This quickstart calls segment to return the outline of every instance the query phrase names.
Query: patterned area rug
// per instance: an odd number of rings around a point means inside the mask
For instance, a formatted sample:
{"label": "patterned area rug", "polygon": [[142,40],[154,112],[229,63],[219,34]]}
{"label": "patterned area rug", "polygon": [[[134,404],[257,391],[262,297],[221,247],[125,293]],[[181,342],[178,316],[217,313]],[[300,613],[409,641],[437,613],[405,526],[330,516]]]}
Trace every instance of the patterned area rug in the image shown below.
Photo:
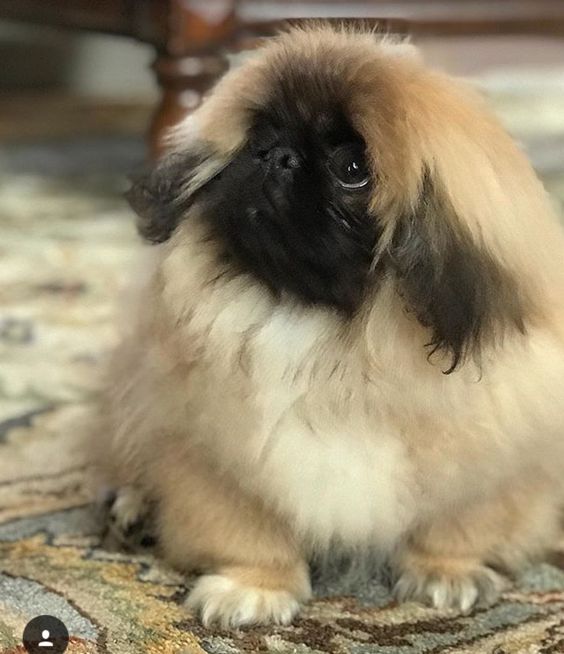
{"label": "patterned area rug", "polygon": [[[525,571],[518,584],[494,606],[463,618],[409,604],[397,606],[376,578],[351,590],[338,581],[317,588],[317,597],[290,627],[225,632],[205,630],[181,605],[192,583],[147,555],[108,551],[101,546],[101,525],[89,491],[85,466],[74,446],[96,384],[100,359],[114,344],[113,309],[136,246],[131,216],[120,195],[125,183],[123,175],[142,159],[142,143],[131,138],[13,146],[0,152],[0,648],[3,653],[22,653],[21,636],[26,621],[42,613],[62,618],[72,635],[69,652],[235,654],[242,652],[429,654],[442,652],[515,654],[564,652],[564,540],[550,560]],[[490,92],[508,126],[524,139],[556,202],[564,203],[564,87],[524,95],[513,90],[494,91]]]}

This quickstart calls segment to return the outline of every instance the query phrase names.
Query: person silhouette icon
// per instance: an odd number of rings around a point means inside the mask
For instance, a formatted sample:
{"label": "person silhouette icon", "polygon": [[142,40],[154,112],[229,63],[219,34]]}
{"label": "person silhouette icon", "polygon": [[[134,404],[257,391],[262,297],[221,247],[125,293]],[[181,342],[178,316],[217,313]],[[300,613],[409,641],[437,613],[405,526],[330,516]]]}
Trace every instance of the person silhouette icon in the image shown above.
{"label": "person silhouette icon", "polygon": [[47,615],[41,615],[35,617],[29,621],[25,627],[22,638],[25,651],[29,654],[63,654],[67,649],[70,639],[68,631],[64,623],[59,619],[53,616]]}
{"label": "person silhouette icon", "polygon": [[42,638],[45,639],[38,643],[39,648],[40,647],[52,648],[54,646],[52,641],[48,640],[50,638],[50,634],[49,630],[46,629],[42,631]]}

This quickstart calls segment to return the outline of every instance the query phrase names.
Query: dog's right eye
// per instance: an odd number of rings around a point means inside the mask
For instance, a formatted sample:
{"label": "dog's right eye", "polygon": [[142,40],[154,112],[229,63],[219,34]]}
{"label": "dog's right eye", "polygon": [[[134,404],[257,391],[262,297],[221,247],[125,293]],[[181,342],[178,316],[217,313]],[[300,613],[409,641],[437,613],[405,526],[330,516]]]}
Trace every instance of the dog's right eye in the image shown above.
{"label": "dog's right eye", "polygon": [[364,148],[359,144],[348,144],[339,147],[330,156],[328,162],[329,168],[341,186],[344,188],[353,190],[365,187],[370,182],[370,175],[364,154]]}

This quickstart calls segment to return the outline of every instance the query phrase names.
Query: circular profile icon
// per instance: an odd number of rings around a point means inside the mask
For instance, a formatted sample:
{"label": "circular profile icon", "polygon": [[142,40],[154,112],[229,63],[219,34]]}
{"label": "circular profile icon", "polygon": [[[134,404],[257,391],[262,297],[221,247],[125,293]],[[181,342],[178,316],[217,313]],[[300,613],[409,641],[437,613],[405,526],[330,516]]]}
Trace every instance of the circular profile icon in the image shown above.
{"label": "circular profile icon", "polygon": [[26,650],[29,654],[62,654],[67,648],[69,641],[69,636],[68,631],[64,624],[58,619],[52,616],[47,615],[43,615],[33,618],[26,626],[23,635],[23,643]]}

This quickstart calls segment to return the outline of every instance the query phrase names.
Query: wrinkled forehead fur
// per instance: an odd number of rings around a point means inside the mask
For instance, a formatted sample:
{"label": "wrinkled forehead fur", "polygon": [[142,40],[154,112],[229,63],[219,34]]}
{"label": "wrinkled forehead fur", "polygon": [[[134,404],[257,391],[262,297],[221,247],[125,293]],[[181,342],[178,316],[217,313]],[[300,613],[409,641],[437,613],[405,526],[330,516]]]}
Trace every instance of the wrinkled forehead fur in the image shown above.
{"label": "wrinkled forehead fur", "polygon": [[[224,162],[242,147],[257,111],[277,101],[294,114],[295,119],[312,120],[318,112],[339,106],[365,140],[374,171],[380,181],[374,199],[374,209],[408,207],[417,201],[426,171],[441,184],[455,204],[481,215],[480,207],[471,207],[474,194],[471,181],[479,164],[482,178],[491,177],[491,182],[481,192],[491,194],[496,202],[495,189],[501,183],[499,166],[515,167],[515,189],[526,179],[533,180],[528,164],[483,104],[482,99],[465,85],[425,67],[415,47],[394,37],[336,29],[323,25],[305,29],[295,28],[271,41],[243,65],[223,78],[201,108],[170,133],[170,150],[183,152],[192,147],[204,147]],[[467,227],[478,232],[479,216],[466,214]]]}
{"label": "wrinkled forehead fur", "polygon": [[228,163],[244,144],[257,113],[266,106],[275,106],[288,120],[305,122],[317,120],[321,114],[337,106],[364,140],[374,183],[369,212],[379,224],[381,236],[376,247],[375,262],[385,261],[398,282],[399,294],[432,334],[431,345],[451,351],[454,366],[485,336],[508,330],[524,333],[529,322],[542,319],[542,311],[562,310],[562,245],[562,237],[542,186],[523,155],[488,110],[480,97],[464,84],[426,67],[414,46],[393,38],[319,25],[293,29],[278,36],[221,80],[203,106],[171,132],[169,139],[170,153],[182,155],[193,152],[201,164],[185,179],[182,193],[187,197]]}
{"label": "wrinkled forehead fur", "polygon": [[[224,77],[201,108],[172,131],[169,137],[170,151],[204,150],[212,167],[222,167],[243,145],[256,112],[278,97],[287,100],[287,106],[305,119],[324,109],[324,101],[339,105],[365,141],[372,168],[378,180],[372,203],[374,214],[392,230],[400,213],[417,205],[425,180],[431,179],[452,206],[460,224],[476,242],[482,242],[494,256],[502,255],[506,267],[528,268],[536,266],[537,259],[528,254],[528,233],[545,225],[531,217],[531,208],[536,216],[551,214],[543,189],[525,158],[492,115],[479,95],[462,83],[426,67],[414,46],[393,37],[316,25],[308,28],[295,28],[272,40],[242,66]],[[500,214],[512,215],[510,222]]]}

